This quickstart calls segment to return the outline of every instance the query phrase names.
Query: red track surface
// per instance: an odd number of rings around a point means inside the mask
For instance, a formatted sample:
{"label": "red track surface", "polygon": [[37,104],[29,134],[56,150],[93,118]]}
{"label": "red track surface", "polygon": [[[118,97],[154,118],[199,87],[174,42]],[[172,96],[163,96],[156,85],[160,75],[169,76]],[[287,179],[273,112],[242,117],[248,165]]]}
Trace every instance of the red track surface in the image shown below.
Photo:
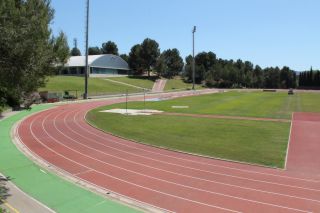
{"label": "red track surface", "polygon": [[299,113],[294,116],[289,155],[287,165],[289,170],[280,170],[210,159],[160,149],[128,141],[102,132],[88,125],[84,119],[86,112],[91,109],[99,106],[119,102],[119,99],[97,102],[65,105],[36,114],[24,120],[19,126],[17,131],[21,140],[35,155],[78,178],[103,188],[151,205],[170,211],[181,212],[286,212],[320,212],[320,150],[320,116]]}

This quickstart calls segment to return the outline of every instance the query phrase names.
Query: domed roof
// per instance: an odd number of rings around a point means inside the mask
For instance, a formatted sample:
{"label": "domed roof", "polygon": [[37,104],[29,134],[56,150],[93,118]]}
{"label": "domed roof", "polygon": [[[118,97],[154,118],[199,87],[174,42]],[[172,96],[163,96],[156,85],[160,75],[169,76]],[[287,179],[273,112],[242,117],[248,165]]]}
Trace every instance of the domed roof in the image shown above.
{"label": "domed roof", "polygon": [[[103,55],[89,55],[88,58],[88,63],[90,67],[94,67],[107,68],[116,69],[129,70],[129,67],[126,61],[125,61],[120,57],[115,55],[109,54],[105,54]],[[84,67],[85,65],[85,56],[71,56],[65,66],[68,67]]]}

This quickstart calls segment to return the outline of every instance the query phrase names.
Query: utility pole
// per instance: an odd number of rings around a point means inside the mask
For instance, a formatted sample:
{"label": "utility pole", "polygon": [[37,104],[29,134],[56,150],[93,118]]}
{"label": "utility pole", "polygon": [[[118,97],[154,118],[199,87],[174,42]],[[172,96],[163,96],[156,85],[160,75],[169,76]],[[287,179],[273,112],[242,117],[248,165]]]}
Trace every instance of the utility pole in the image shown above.
{"label": "utility pole", "polygon": [[86,5],[86,28],[85,33],[86,31],[86,36],[85,41],[86,39],[85,50],[86,54],[85,63],[85,86],[84,99],[88,99],[88,77],[89,73],[88,56],[88,47],[89,31],[89,0],[87,0]]}
{"label": "utility pole", "polygon": [[193,55],[192,70],[192,77],[193,83],[192,90],[195,90],[195,58],[194,53],[195,55],[195,49],[194,51],[195,47],[195,40],[194,35],[196,31],[196,27],[195,25],[192,32],[193,36]]}

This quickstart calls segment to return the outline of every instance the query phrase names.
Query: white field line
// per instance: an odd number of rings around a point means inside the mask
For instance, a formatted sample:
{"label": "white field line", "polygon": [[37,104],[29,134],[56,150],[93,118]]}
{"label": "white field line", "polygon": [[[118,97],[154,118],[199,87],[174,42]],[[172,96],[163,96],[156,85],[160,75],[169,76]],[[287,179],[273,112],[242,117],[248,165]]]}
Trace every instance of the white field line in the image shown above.
{"label": "white field line", "polygon": [[[213,205],[208,204],[185,198],[174,195],[160,191],[153,189],[137,184],[135,184],[131,182],[125,180],[99,171],[89,167],[85,165],[75,161],[57,152],[46,145],[39,140],[34,133],[32,129],[34,121],[34,120],[30,123],[29,129],[32,135],[38,142],[51,151],[64,158],[72,162],[88,169],[92,169],[95,172],[100,174],[117,180],[121,182],[126,182],[124,183],[130,184],[134,186],[158,193],[183,200],[185,200],[189,202],[192,202],[197,204],[219,209],[225,210],[231,212],[239,212],[234,210],[233,210]],[[49,134],[44,126],[44,122],[46,121],[50,114],[49,114],[41,121],[42,128],[44,131],[51,139],[55,141],[59,144],[67,148],[68,149],[87,157],[97,161],[100,161],[100,160],[84,154],[76,150],[75,150],[60,142]],[[114,166],[105,162],[101,161],[102,163],[112,166]],[[296,210],[301,212],[305,212],[307,211],[300,210]],[[65,112],[60,113],[61,114]],[[56,115],[57,116],[60,114]]]}
{"label": "white field line", "polygon": [[287,149],[286,153],[285,166],[285,171],[287,167],[287,163],[290,149],[289,148],[289,147],[291,143],[292,125],[293,126],[294,113],[292,113],[291,117],[291,121],[289,135]]}
{"label": "white field line", "polygon": [[[47,116],[42,122],[42,126],[47,135],[61,145],[66,147],[66,148],[78,153],[83,156],[84,156],[101,163],[124,171],[133,173],[134,174],[148,178],[160,181],[170,184],[194,190],[208,193],[222,196],[236,199],[249,202],[280,208],[297,211],[302,212],[310,212],[303,210],[289,207],[273,204],[258,201],[244,198],[235,196],[228,195],[223,193],[214,192],[197,188],[173,182],[147,175],[136,172],[132,170],[126,169],[122,167],[107,163],[103,161],[93,157],[89,155],[84,154],[62,143],[61,143],[51,135],[48,133],[44,125],[43,125],[47,118]],[[59,132],[65,137],[73,141],[78,144],[87,148],[92,149],[91,147],[82,144],[71,138],[65,134],[57,128],[56,123],[57,118],[58,116],[66,112],[61,112],[63,113],[59,113],[54,117],[53,121],[55,129]],[[209,206],[213,206],[210,204],[203,203],[203,204]],[[67,116],[64,116],[64,124],[65,122],[65,117]],[[93,169],[94,171],[98,172],[97,170]],[[200,204],[199,200],[194,202],[199,202]],[[105,174],[106,173],[100,172],[101,173]],[[88,166],[83,165],[86,167]]]}
{"label": "white field line", "polygon": [[[320,202],[319,200],[317,200],[306,198],[279,193],[262,190],[246,187],[239,186],[237,185],[229,184],[217,181],[214,181],[202,178],[186,175],[179,173],[173,172],[144,164],[139,163],[119,157],[91,147],[84,145],[81,142],[80,144],[90,149],[111,157],[128,162],[134,164],[157,170],[177,175],[193,179],[195,179],[207,182],[219,184],[237,188],[265,193],[282,196],[298,199],[306,200],[314,202]],[[75,131],[67,124],[66,120],[67,116],[64,119],[65,126],[72,132],[87,140],[91,141],[94,143],[122,152],[129,154],[131,153],[129,152],[123,151],[103,144],[82,135]],[[66,136],[67,137],[72,140],[78,143],[78,141],[76,141],[70,137]],[[76,122],[75,117],[76,113],[73,118],[75,123]],[[133,156],[139,156],[137,155],[133,154],[135,155]]]}
{"label": "white field line", "polygon": [[[273,176],[283,178],[298,180],[309,182],[319,183],[320,181],[316,180],[301,178],[287,176],[283,175],[279,175],[261,172],[254,171],[250,170],[235,168],[236,167],[225,166],[209,163],[200,162],[183,158],[173,156],[156,152],[151,151],[146,149],[136,147],[126,144],[117,142],[112,139],[108,139],[111,141],[115,143],[135,149],[141,150],[147,152],[158,155],[160,155],[171,158],[177,159],[194,163],[198,164],[207,165],[215,167],[226,168],[231,170],[235,170],[249,173],[262,174],[260,175]],[[95,128],[100,134],[110,134],[99,129]],[[105,140],[105,136],[103,137],[97,134],[89,132],[89,133],[98,137]],[[83,120],[86,121],[86,114],[92,109],[88,109],[84,114],[83,116]],[[228,162],[233,162],[237,163],[244,164],[243,162],[233,161],[229,161],[228,159]],[[215,158],[210,158],[213,159],[221,160],[225,161],[225,159]],[[83,129],[88,132],[85,128],[81,127]],[[86,124],[89,123],[88,120]],[[148,145],[144,144],[142,144],[146,146]],[[91,125],[89,124],[89,126],[93,126]],[[245,165],[249,165],[251,164],[247,164]],[[259,165],[255,165],[253,166],[257,166]]]}
{"label": "white field line", "polygon": [[120,84],[132,87],[140,89],[147,90],[147,91],[150,90],[150,89],[142,87],[137,86],[130,84],[122,82],[109,79],[104,79],[104,80],[119,84]]}

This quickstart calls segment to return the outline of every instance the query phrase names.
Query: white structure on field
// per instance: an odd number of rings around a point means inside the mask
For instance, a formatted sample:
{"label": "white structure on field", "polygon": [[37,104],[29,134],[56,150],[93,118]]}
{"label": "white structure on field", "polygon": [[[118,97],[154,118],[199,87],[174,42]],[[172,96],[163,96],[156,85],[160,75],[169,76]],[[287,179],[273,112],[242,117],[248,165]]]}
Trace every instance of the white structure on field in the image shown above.
{"label": "white structure on field", "polygon": [[[115,55],[109,54],[103,55],[89,55],[88,62],[90,72],[89,73],[89,77],[101,77],[119,75],[128,75],[130,70],[127,62],[120,57]],[[84,75],[85,69],[85,56],[73,56],[70,57],[63,70],[60,74],[65,75]]]}

